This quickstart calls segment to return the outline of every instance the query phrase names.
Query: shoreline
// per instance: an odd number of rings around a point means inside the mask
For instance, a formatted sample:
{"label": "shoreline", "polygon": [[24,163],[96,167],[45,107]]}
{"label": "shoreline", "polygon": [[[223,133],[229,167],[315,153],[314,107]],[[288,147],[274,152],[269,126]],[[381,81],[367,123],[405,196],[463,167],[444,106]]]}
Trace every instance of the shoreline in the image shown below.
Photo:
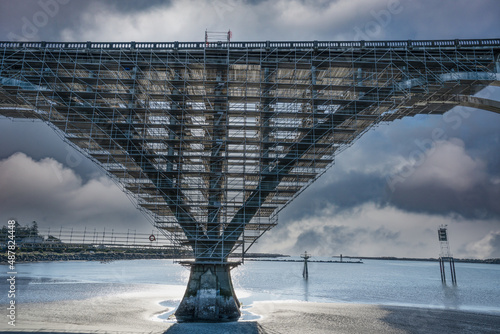
{"label": "shoreline", "polygon": [[[191,257],[180,256],[177,254],[166,254],[160,250],[149,249],[144,251],[132,252],[130,250],[122,251],[95,251],[91,253],[83,251],[81,252],[55,252],[51,251],[43,252],[17,252],[15,262],[19,264],[24,263],[31,263],[57,261],[99,261],[103,262],[125,260],[152,259],[159,259],[178,260]],[[275,254],[250,254],[256,259],[260,259],[282,257],[286,257],[285,255]],[[0,253],[0,265],[9,265],[7,252]]]}
{"label": "shoreline", "polygon": [[[111,261],[126,260],[149,259],[171,259],[173,258],[160,253],[123,253],[117,252],[95,253],[56,253],[48,252],[43,254],[21,253],[16,254],[15,264],[19,264],[45,262],[74,261]],[[0,265],[6,265],[8,264],[7,260],[0,256]]]}
{"label": "shoreline", "polygon": [[[173,259],[175,260],[182,259],[178,256],[174,256],[160,252],[129,252],[110,251],[106,252],[97,252],[93,253],[83,252],[46,252],[42,253],[28,252],[16,253],[16,263],[31,263],[57,261],[99,261],[103,262],[125,260],[150,259]],[[363,263],[362,260],[410,261],[437,262],[439,259],[431,258],[408,258],[386,257],[355,257],[345,256],[343,261],[335,260],[309,260],[309,262],[328,263]],[[300,260],[290,259],[284,259],[290,256],[273,254],[252,254],[245,259],[245,261],[282,262],[304,262]],[[490,259],[465,259],[455,258],[454,261],[460,263],[500,264],[500,258]],[[6,254],[0,254],[0,265],[8,265],[8,260]],[[278,258],[283,257],[283,259]]]}
{"label": "shoreline", "polygon": [[314,333],[420,333],[439,334],[451,332],[458,333],[495,333],[500,325],[500,315],[496,315],[449,309],[439,309],[399,306],[340,303],[326,303],[278,301],[258,301],[244,307],[246,311],[258,315],[261,319],[224,323],[177,323],[170,320],[162,321],[155,320],[159,314],[172,311],[172,304],[177,305],[181,296],[181,289],[171,289],[175,286],[163,286],[159,289],[86,299],[45,303],[30,303],[19,305],[17,327],[7,327],[5,323],[0,324],[0,331],[7,333],[51,332],[56,333],[215,333],[283,333],[291,334]]}
{"label": "shoreline", "polygon": [[[264,318],[261,324],[271,332],[276,331],[283,325],[287,330],[281,332],[289,334],[301,333],[309,330],[313,333],[325,333],[329,332],[342,333],[441,333],[496,333],[500,322],[500,315],[496,315],[449,309],[439,309],[399,306],[373,305],[363,304],[309,303],[305,302],[296,304],[284,302],[272,302],[272,304],[256,304],[254,311],[258,313],[272,308],[268,319]],[[309,324],[306,328],[299,325],[304,322]]]}

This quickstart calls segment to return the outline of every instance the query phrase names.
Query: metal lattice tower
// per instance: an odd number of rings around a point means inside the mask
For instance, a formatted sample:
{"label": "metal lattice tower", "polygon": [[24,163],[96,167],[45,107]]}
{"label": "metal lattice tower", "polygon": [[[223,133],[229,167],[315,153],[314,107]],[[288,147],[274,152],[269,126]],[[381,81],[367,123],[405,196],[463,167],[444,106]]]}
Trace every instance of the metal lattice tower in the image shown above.
{"label": "metal lattice tower", "polygon": [[440,225],[439,229],[438,230],[438,237],[440,245],[440,257],[452,257],[452,256],[449,245],[447,229],[447,225]]}
{"label": "metal lattice tower", "polygon": [[438,239],[440,243],[440,255],[439,260],[441,277],[442,283],[446,283],[445,262],[449,262],[450,268],[451,279],[453,284],[457,283],[456,277],[456,273],[453,255],[450,250],[449,242],[448,237],[448,229],[446,224],[444,224],[439,226],[438,233]]}
{"label": "metal lattice tower", "polygon": [[[16,118],[40,119],[51,125],[62,137],[105,169],[151,218],[153,223],[175,243],[193,248],[196,264],[203,264],[200,274],[206,273],[210,265],[221,265],[229,271],[228,256],[232,253],[244,254],[257,239],[276,224],[277,212],[334,163],[334,157],[375,124],[418,114],[442,114],[457,105],[477,107],[500,113],[499,102],[471,96],[490,84],[499,85],[500,39],[483,40],[332,42],[202,42],[142,43],[0,42],[0,115]],[[210,267],[217,273],[220,267]]]}

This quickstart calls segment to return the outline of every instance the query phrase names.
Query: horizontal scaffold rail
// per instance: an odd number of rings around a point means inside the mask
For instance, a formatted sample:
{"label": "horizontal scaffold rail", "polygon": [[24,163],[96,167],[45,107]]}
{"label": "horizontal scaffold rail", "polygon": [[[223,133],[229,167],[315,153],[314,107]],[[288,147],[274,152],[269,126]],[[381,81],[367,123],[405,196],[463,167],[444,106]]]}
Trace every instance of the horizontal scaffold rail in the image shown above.
{"label": "horizontal scaffold rail", "polygon": [[469,47],[494,46],[500,46],[500,39],[456,39],[452,40],[406,40],[384,41],[282,41],[230,42],[224,41],[211,43],[199,42],[181,42],[177,41],[171,42],[82,42],[46,42],[48,41],[32,42],[0,41],[0,48],[36,48],[59,49],[144,49],[167,50],[198,49],[202,50],[207,49],[227,48],[232,49],[320,49],[343,48],[393,48],[397,49],[406,48],[431,48],[456,47],[465,46]]}
{"label": "horizontal scaffold rail", "polygon": [[16,118],[41,119],[54,128],[65,140],[104,169],[152,220],[157,227],[177,245],[193,247],[195,259],[206,262],[225,262],[230,254],[240,250],[243,255],[257,239],[277,223],[277,213],[333,164],[336,156],[376,124],[419,114],[443,114],[458,104],[500,113],[499,102],[472,96],[488,85],[500,85],[500,38],[469,40],[331,42],[327,41],[192,42],[146,43],[140,42],[0,42],[0,115]]}

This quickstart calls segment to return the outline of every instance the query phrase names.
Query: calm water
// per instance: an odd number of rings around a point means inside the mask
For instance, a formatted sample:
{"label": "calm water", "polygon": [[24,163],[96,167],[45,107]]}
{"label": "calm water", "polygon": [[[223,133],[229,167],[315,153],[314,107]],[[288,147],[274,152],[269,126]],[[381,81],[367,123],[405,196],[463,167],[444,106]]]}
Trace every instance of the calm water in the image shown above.
{"label": "calm water", "polygon": [[[500,265],[456,263],[458,286],[441,284],[438,262],[394,261],[365,260],[363,264],[333,263],[309,263],[309,278],[306,282],[302,277],[302,263],[249,261],[232,271],[234,285],[241,302],[247,306],[254,301],[277,300],[291,300],[317,302],[338,302],[411,306],[453,309],[500,314]],[[140,290],[155,284],[185,286],[190,272],[171,260],[133,260],[107,263],[93,262],[57,262],[17,264],[17,288],[16,301],[20,303],[83,299],[128,291]],[[3,284],[7,266],[0,266],[1,279]],[[7,293],[0,293],[0,303],[7,303]]]}

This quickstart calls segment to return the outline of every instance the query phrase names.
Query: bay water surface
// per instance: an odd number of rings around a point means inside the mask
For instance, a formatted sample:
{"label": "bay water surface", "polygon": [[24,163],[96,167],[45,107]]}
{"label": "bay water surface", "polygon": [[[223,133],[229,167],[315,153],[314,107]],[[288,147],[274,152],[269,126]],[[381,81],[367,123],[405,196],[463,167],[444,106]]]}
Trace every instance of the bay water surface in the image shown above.
{"label": "bay water surface", "polygon": [[[500,315],[500,265],[473,263],[456,263],[458,285],[454,285],[449,281],[445,284],[441,283],[438,262],[412,261],[364,260],[364,263],[331,263],[309,262],[309,279],[302,278],[303,263],[296,262],[247,261],[232,271],[233,283],[238,297],[243,305],[250,305],[255,301],[291,301],[368,304],[458,310]],[[36,303],[66,300],[80,300],[165,286],[175,289],[182,295],[189,277],[189,270],[171,260],[125,260],[106,263],[95,261],[45,262],[16,264],[16,303]],[[3,264],[0,268],[2,282],[9,268]],[[8,303],[6,291],[0,294],[0,304]],[[179,300],[169,301],[175,307]],[[332,260],[327,258],[316,258],[316,260]]]}

